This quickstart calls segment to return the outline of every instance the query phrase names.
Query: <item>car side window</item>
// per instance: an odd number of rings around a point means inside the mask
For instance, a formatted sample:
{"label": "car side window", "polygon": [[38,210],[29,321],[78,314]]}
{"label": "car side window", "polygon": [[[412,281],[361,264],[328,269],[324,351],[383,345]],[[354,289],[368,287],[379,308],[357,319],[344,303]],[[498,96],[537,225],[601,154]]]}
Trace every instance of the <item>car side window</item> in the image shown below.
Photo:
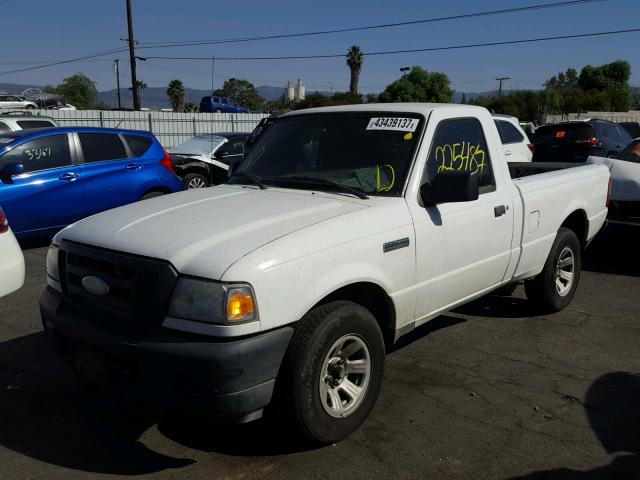
{"label": "car side window", "polygon": [[619,155],[618,159],[624,161],[636,163],[640,163],[640,141],[636,141],[630,145]]}
{"label": "car side window", "polygon": [[0,132],[6,131],[10,131],[10,127],[5,123],[4,122],[0,122]]}
{"label": "car side window", "polygon": [[496,120],[495,122],[499,132],[502,143],[505,144],[521,143],[524,139],[521,133],[509,122],[500,120]]}
{"label": "car side window", "polygon": [[438,125],[433,139],[422,183],[432,182],[436,175],[443,171],[466,171],[479,176],[480,194],[495,191],[496,186],[492,170],[488,148],[481,123],[475,118],[463,118],[459,119],[445,120]]}
{"label": "car side window", "polygon": [[633,139],[627,130],[621,126],[617,125],[615,128],[617,129],[622,142],[624,145],[628,145]]}
{"label": "car side window", "polygon": [[227,98],[223,98],[225,97],[221,98],[221,103],[223,104],[227,104],[229,103]]}
{"label": "car side window", "polygon": [[125,138],[134,157],[140,157],[144,155],[151,145],[152,141],[149,137],[137,135],[124,135]]}
{"label": "car side window", "polygon": [[128,157],[124,146],[118,135],[109,133],[78,133],[85,163],[101,162],[102,161],[124,159]]}
{"label": "car side window", "polygon": [[218,97],[213,97],[213,103],[220,103],[220,98]]}
{"label": "car side window", "polygon": [[26,172],[32,172],[70,166],[72,163],[67,133],[42,137],[28,141],[14,148],[0,157],[0,167],[13,162],[22,163]]}
{"label": "car side window", "polygon": [[229,139],[229,141],[220,148],[225,154],[230,155],[244,155],[244,139],[240,138],[236,138],[234,139]]}

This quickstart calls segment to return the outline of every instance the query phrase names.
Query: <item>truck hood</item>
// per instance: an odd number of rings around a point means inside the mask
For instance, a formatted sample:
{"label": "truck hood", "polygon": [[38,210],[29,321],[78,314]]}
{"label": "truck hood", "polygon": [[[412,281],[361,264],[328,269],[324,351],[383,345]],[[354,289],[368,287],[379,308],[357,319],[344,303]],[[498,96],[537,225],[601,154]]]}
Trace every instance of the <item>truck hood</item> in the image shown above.
{"label": "truck hood", "polygon": [[218,187],[192,190],[154,198],[104,212],[80,221],[66,228],[55,237],[54,241],[68,240],[105,248],[170,261],[181,274],[199,275],[206,271],[208,278],[219,279],[234,262],[269,242],[314,224],[366,207],[365,203],[349,197],[308,191],[270,188],[263,191],[253,187],[224,185]]}

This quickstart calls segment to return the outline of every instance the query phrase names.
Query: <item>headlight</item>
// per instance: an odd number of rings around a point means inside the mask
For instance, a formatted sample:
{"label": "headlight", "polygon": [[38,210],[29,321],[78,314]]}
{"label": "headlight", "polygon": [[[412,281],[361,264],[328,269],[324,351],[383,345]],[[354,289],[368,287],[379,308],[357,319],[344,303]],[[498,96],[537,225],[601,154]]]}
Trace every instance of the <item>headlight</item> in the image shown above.
{"label": "headlight", "polygon": [[173,293],[169,310],[169,316],[222,325],[229,325],[253,321],[258,319],[255,297],[251,287],[247,285],[227,284],[201,279],[181,277],[178,281]]}
{"label": "headlight", "polygon": [[59,292],[62,292],[60,281],[58,255],[59,250],[58,245],[52,243],[49,248],[47,254],[46,260],[46,264],[47,284]]}

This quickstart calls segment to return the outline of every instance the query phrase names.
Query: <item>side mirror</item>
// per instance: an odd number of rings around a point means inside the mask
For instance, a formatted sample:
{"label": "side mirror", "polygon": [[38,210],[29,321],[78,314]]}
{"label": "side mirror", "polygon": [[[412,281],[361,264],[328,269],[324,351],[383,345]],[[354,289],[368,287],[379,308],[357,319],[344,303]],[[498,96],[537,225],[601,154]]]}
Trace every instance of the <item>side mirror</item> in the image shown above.
{"label": "side mirror", "polygon": [[12,178],[14,176],[22,174],[24,171],[24,165],[19,162],[10,162],[0,169],[0,179],[5,183],[13,183]]}
{"label": "side mirror", "polygon": [[425,207],[432,207],[443,203],[464,202],[477,200],[479,196],[479,175],[464,171],[443,171],[436,175],[432,182],[423,184],[420,188],[420,196]]}

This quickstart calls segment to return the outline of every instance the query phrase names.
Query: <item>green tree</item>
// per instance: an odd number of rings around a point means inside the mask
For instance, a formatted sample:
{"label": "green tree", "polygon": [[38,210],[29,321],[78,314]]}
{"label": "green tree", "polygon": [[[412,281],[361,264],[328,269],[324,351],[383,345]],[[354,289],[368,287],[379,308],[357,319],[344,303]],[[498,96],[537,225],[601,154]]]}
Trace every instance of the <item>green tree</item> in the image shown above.
{"label": "green tree", "polygon": [[181,81],[176,79],[170,81],[167,88],[166,93],[169,98],[172,108],[176,112],[182,112],[185,108],[185,90],[183,85]]}
{"label": "green tree", "polygon": [[[142,108],[142,94],[143,90],[147,88],[147,84],[143,81],[139,80],[136,80],[136,84],[140,101],[140,105]],[[129,86],[129,90],[133,92],[133,88]]]}
{"label": "green tree", "polygon": [[63,96],[67,102],[81,109],[90,109],[96,106],[97,93],[96,84],[90,78],[80,73],[66,78],[56,87],[49,86],[45,87],[45,91]]}
{"label": "green tree", "polygon": [[378,101],[378,95],[376,94],[368,93],[370,94],[366,94],[366,103],[377,103]]}
{"label": "green tree", "polygon": [[258,93],[254,85],[249,81],[242,79],[230,78],[224,82],[223,87],[215,91],[213,95],[227,97],[233,100],[234,102],[243,106],[250,110],[256,110],[262,108],[265,103],[265,99]]}
{"label": "green tree", "polygon": [[355,45],[349,49],[347,53],[346,62],[350,70],[351,77],[350,80],[350,87],[349,91],[351,95],[358,95],[358,86],[359,78],[362,68],[364,60],[364,57],[359,47]]}
{"label": "green tree", "polygon": [[379,95],[378,100],[383,103],[396,102],[437,102],[444,103],[451,102],[454,92],[450,87],[450,81],[446,74],[438,72],[428,72],[418,66],[413,66],[408,74],[395,81],[386,87],[384,91]]}
{"label": "green tree", "polygon": [[193,113],[194,112],[198,112],[199,108],[195,103],[191,102],[187,102],[184,106],[184,111],[187,112]]}

